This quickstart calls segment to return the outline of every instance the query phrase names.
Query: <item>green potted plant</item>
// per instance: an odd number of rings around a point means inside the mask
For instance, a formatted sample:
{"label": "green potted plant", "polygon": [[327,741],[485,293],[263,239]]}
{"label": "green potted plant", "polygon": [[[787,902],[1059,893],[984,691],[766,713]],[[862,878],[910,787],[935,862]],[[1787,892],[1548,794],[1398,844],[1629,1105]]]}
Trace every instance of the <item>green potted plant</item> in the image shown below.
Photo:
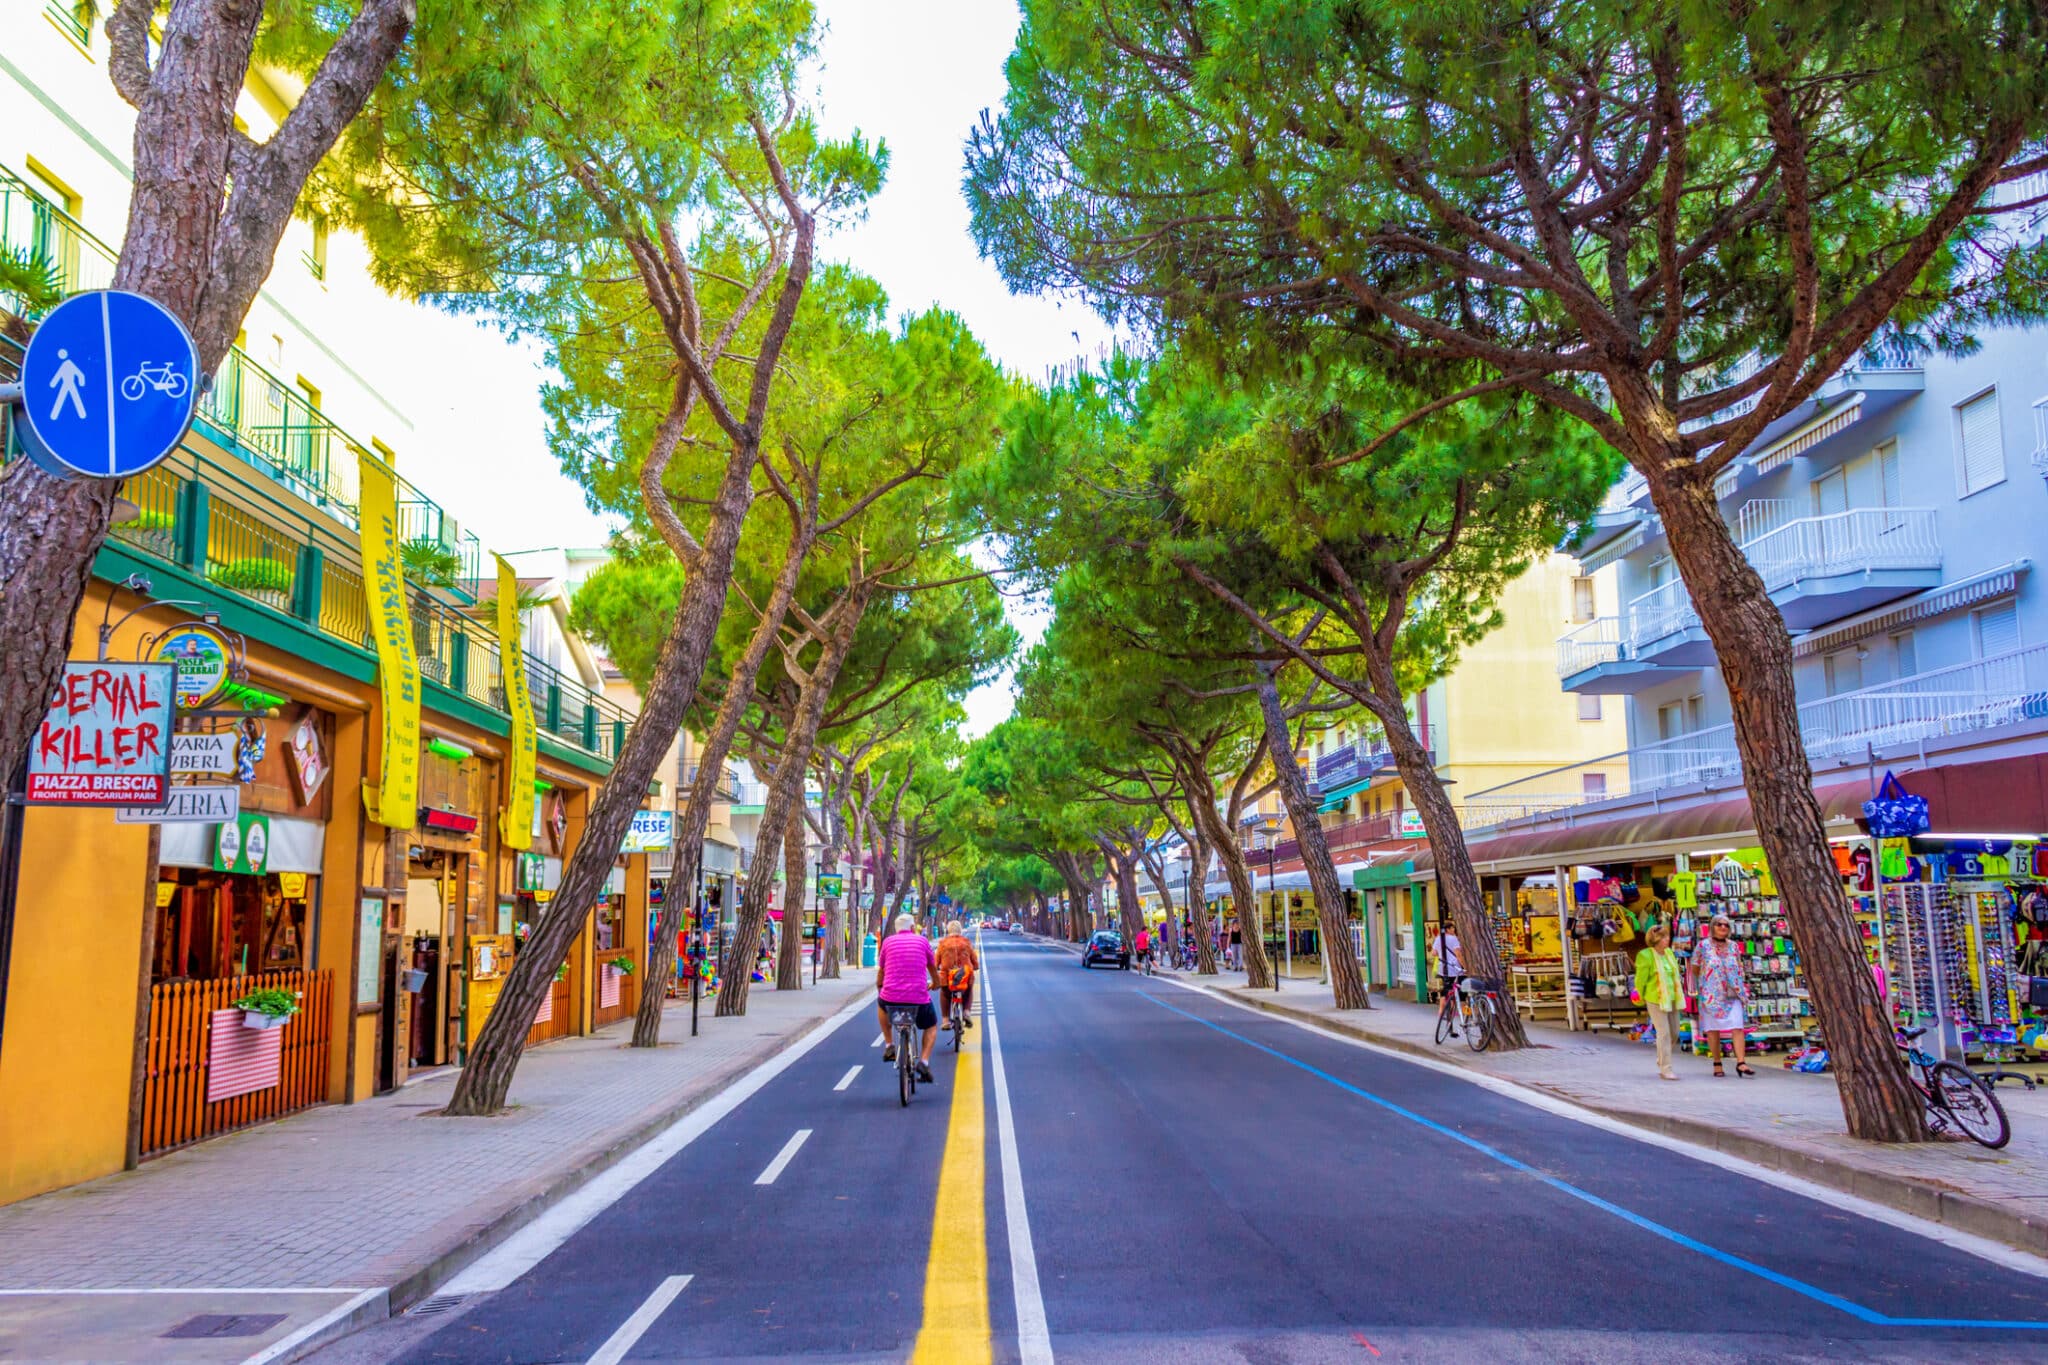
{"label": "green potted plant", "polygon": [[606,965],[622,976],[631,976],[636,969],[633,960],[629,955],[621,954],[609,960]]}
{"label": "green potted plant", "polygon": [[449,664],[435,647],[433,625],[432,596],[424,589],[453,587],[462,566],[459,554],[436,538],[423,536],[405,541],[400,547],[400,561],[406,581],[417,589],[413,597],[412,621],[416,654],[422,674],[445,683],[449,675]]}
{"label": "green potted plant", "polygon": [[554,977],[555,982],[559,983],[568,980],[570,969],[566,961],[559,965],[555,972]]}
{"label": "green potted plant", "polygon": [[243,1011],[243,1023],[246,1028],[262,1030],[278,1028],[286,1024],[299,1010],[299,996],[294,992],[278,988],[262,988],[254,991],[232,1002],[231,1007]]}
{"label": "green potted plant", "polygon": [[229,561],[209,568],[208,577],[220,586],[280,610],[288,610],[295,576],[293,566],[287,563],[267,558],[243,558]]}

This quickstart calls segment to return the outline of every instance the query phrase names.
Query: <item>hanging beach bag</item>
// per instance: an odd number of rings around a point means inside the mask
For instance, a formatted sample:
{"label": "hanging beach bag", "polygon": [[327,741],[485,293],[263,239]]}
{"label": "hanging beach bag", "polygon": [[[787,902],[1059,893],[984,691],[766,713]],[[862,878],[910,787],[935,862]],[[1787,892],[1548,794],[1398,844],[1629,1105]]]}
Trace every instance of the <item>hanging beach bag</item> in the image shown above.
{"label": "hanging beach bag", "polygon": [[1887,770],[1877,795],[1863,804],[1863,812],[1873,834],[1879,837],[1907,837],[1925,832],[1931,827],[1931,818],[1926,798],[1907,794],[1891,771]]}

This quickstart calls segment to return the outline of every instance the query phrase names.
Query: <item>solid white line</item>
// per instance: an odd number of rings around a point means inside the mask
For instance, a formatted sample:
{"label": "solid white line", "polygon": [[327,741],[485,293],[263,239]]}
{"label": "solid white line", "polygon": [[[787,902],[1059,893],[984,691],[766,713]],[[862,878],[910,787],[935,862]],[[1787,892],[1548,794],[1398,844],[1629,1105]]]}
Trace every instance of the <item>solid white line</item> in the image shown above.
{"label": "solid white line", "polygon": [[1461,1066],[1392,1049],[1300,1019],[1274,1014],[1233,998],[1216,989],[1168,978],[1174,985],[1215,998],[1238,1009],[1394,1060],[1451,1076],[1533,1108],[1650,1146],[1655,1146],[1941,1244],[2008,1269],[2048,1279],[2048,1260],[1995,1240],[1972,1234],[1674,1136],[1635,1126],[1528,1087]]}
{"label": "solid white line", "polygon": [[991,1007],[990,974],[985,964],[981,980],[981,1002],[991,1061],[991,1073],[996,1105],[1005,1216],[1021,1365],[1051,1365],[1054,1360],[1026,1208],[1012,1108],[997,1023]]}
{"label": "solid white line", "polygon": [[847,1089],[863,1068],[862,1065],[856,1064],[850,1068],[833,1088],[836,1091],[843,1091]]}
{"label": "solid white line", "polygon": [[315,1339],[333,1325],[346,1320],[367,1304],[386,1295],[388,1291],[384,1289],[363,1290],[346,1302],[269,1346],[246,1358],[242,1365],[266,1365],[270,1362],[294,1359],[299,1347]]}
{"label": "solid white line", "polygon": [[787,1166],[812,1133],[812,1129],[801,1129],[796,1132],[754,1182],[757,1186],[772,1185]]}
{"label": "solid white line", "polygon": [[810,1035],[769,1059],[559,1203],[436,1289],[445,1294],[471,1294],[501,1290],[532,1268],[575,1233],[819,1044],[848,1020],[866,1014],[871,1017],[872,1001],[861,993]]}
{"label": "solid white line", "polygon": [[589,1359],[588,1365],[617,1365],[694,1277],[687,1275],[668,1276],[648,1298]]}

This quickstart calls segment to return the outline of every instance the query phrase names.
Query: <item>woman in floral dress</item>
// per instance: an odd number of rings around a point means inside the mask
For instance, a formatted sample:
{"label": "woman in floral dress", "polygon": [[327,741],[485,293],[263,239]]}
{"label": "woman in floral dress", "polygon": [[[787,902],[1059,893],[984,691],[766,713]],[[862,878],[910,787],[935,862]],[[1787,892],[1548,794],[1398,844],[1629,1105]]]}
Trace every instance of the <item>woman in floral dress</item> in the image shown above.
{"label": "woman in floral dress", "polygon": [[1752,1077],[1755,1073],[1745,1063],[1747,982],[1738,945],[1731,940],[1732,922],[1724,913],[1712,918],[1709,936],[1696,947],[1690,965],[1693,992],[1697,998],[1699,1029],[1706,1034],[1715,1077],[1724,1076],[1721,1046],[1723,1037],[1731,1039],[1738,1077]]}

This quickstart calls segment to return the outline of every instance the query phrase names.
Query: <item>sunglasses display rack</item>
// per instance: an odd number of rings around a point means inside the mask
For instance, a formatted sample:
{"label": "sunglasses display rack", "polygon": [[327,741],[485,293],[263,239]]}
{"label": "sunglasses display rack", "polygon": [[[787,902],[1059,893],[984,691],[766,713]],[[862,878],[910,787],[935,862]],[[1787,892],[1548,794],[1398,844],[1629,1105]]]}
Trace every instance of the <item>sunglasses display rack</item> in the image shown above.
{"label": "sunglasses display rack", "polygon": [[1900,1023],[1931,1028],[1925,1044],[1942,1056],[1960,1060],[1977,1040],[1976,1022],[1971,1012],[1976,1000],[1965,917],[1950,884],[1901,883],[1884,885],[1879,893],[1886,958],[1894,1016]]}

